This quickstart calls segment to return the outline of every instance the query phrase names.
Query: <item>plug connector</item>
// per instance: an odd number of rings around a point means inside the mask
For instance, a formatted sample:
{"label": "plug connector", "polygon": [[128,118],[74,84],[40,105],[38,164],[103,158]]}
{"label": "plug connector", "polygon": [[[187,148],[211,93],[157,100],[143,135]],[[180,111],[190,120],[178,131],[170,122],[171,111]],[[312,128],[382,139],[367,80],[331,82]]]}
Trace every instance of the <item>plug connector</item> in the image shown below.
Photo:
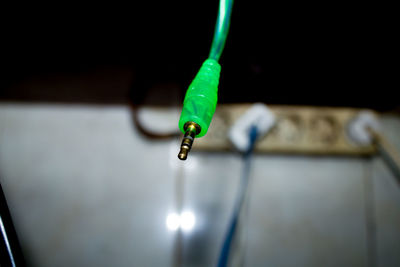
{"label": "plug connector", "polygon": [[252,146],[252,145],[249,139],[249,132],[251,132],[252,127],[256,126],[257,130],[257,136],[261,137],[268,133],[271,128],[275,125],[276,119],[274,113],[265,105],[260,103],[256,103],[251,106],[245,113],[236,120],[234,124],[230,129],[228,135],[231,143],[235,146],[238,151],[244,152],[248,151]]}
{"label": "plug connector", "polygon": [[202,65],[199,71],[187,90],[184,101],[180,119],[179,122],[179,128],[185,134],[181,145],[181,149],[178,155],[178,158],[185,161],[193,143],[195,137],[203,137],[207,132],[216,108],[218,87],[221,67],[217,61],[213,59],[207,59]]}
{"label": "plug connector", "polygon": [[178,158],[181,160],[186,160],[187,156],[190,151],[194,141],[196,135],[201,132],[201,127],[197,124],[193,122],[189,122],[184,125],[185,132],[183,140],[181,144],[180,153],[179,151]]}
{"label": "plug connector", "polygon": [[220,73],[221,67],[217,61],[212,59],[207,59],[203,64],[196,76],[190,85],[186,93],[183,105],[183,107],[179,123],[179,127],[183,134],[185,131],[184,125],[188,122],[194,122],[201,127],[201,131],[195,137],[203,137],[207,132],[216,108],[217,102],[217,96]]}

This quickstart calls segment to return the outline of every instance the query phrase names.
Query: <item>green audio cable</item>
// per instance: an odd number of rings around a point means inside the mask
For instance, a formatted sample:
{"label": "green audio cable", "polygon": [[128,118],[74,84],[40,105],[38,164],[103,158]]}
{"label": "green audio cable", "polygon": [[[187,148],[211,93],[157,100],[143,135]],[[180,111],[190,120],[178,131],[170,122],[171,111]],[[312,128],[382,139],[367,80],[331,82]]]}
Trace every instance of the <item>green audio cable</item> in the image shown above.
{"label": "green audio cable", "polygon": [[223,51],[229,30],[231,13],[233,4],[233,0],[220,0],[219,12],[216,24],[213,41],[209,56],[209,58],[218,61]]}
{"label": "green audio cable", "polygon": [[233,0],[220,0],[218,17],[215,28],[214,36],[209,56],[204,62],[194,79],[191,83],[186,93],[179,123],[179,127],[184,136],[178,158],[182,160],[186,160],[188,154],[196,137],[203,137],[207,132],[217,105],[217,94],[221,67],[218,62],[220,58],[224,48],[229,29]]}

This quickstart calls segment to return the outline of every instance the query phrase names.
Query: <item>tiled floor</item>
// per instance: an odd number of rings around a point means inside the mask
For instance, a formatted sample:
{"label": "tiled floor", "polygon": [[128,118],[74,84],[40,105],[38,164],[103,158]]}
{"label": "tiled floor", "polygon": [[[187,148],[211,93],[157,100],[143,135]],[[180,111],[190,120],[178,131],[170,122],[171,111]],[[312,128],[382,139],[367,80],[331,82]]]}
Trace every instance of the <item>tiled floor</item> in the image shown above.
{"label": "tiled floor", "polygon": [[[130,111],[124,106],[17,105],[2,103],[0,107],[0,177],[29,266],[51,267],[60,266],[214,266],[232,207],[242,163],[237,155],[226,153],[192,153],[185,164],[175,159],[180,140],[150,141],[139,135],[132,124]],[[253,161],[249,199],[240,228],[240,244],[235,248],[234,262],[243,262],[245,266],[365,266],[376,260],[375,266],[400,266],[400,188],[381,159],[256,155]],[[171,212],[192,211],[196,219],[194,228],[180,236],[166,227],[166,218]],[[383,121],[385,133],[400,150],[400,119],[386,116]],[[175,116],[163,115],[163,121],[177,122]],[[366,229],[375,224],[375,233]],[[374,253],[368,253],[375,246]]]}

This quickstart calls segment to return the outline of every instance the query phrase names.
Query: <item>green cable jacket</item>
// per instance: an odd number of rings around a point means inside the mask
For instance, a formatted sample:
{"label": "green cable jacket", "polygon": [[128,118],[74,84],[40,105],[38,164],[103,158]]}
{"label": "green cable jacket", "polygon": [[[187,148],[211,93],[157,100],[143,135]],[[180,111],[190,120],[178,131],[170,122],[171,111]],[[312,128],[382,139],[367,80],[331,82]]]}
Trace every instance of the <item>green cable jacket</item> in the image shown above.
{"label": "green cable jacket", "polygon": [[207,132],[216,108],[217,100],[218,86],[221,68],[218,62],[220,58],[224,48],[229,29],[233,0],[220,0],[219,10],[212,46],[210,51],[209,58],[205,61],[194,79],[187,90],[184,101],[181,116],[179,122],[179,127],[182,132],[185,133],[184,125],[188,122],[193,122],[197,124],[201,127],[201,131],[195,137],[203,137]]}

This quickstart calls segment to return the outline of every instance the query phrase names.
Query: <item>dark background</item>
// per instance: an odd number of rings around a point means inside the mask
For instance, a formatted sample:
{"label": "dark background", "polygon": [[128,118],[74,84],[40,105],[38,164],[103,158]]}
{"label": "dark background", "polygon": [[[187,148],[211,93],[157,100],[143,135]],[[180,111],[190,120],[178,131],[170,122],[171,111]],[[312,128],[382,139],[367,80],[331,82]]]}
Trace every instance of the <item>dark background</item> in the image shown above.
{"label": "dark background", "polygon": [[[0,100],[9,101],[87,103],[121,103],[176,104],[182,101],[186,88],[207,56],[211,45],[218,6],[218,0],[208,1],[162,2],[158,1],[144,2],[133,2],[125,6],[116,2],[104,4],[59,3],[6,8],[2,34],[2,76],[0,84]],[[391,15],[390,7],[383,8],[366,4],[332,3],[319,4],[313,3],[278,3],[236,0],[233,9],[231,29],[221,61],[222,69],[219,97],[219,103],[242,102],[264,102],[268,104],[294,104],[367,107],[383,110],[392,110],[400,105],[396,96],[398,88],[395,50],[397,39],[394,29],[395,17]]]}

